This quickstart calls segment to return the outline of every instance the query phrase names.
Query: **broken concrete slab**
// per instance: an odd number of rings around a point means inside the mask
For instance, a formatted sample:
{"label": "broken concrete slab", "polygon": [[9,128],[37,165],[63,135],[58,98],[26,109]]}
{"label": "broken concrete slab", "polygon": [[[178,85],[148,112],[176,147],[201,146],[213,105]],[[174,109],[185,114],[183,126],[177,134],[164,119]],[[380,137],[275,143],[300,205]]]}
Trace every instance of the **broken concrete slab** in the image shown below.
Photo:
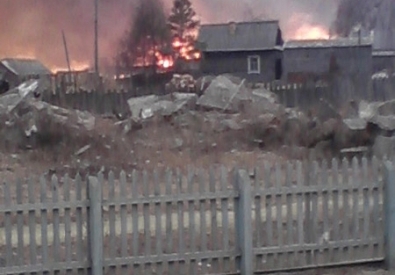
{"label": "broken concrete slab", "polygon": [[40,97],[38,95],[39,80],[30,80],[20,84],[20,85],[12,89],[1,95],[0,100],[0,113],[10,113],[20,104],[27,99],[36,98]]}
{"label": "broken concrete slab", "polygon": [[[369,103],[364,101],[360,101],[358,113],[359,115],[359,120],[363,120],[367,122],[367,123],[371,123],[377,125],[380,129],[388,131],[395,131],[395,109],[392,107],[395,107],[395,101],[379,102],[375,102]],[[353,119],[353,123],[355,124],[357,120]],[[360,127],[362,127],[362,122],[359,122]]]}
{"label": "broken concrete slab", "polygon": [[95,117],[87,112],[75,110],[70,110],[58,107],[42,101],[37,94],[39,84],[39,80],[30,80],[9,91],[4,95],[0,97],[0,104],[3,108],[0,108],[0,130],[3,140],[12,143],[14,142],[25,147],[24,143],[26,139],[30,139],[35,136],[44,136],[53,131],[52,133],[59,132],[68,129],[71,135],[74,130],[77,132],[86,131],[92,131],[95,126]]}
{"label": "broken concrete slab", "polygon": [[238,122],[233,119],[226,119],[221,121],[221,129],[226,130],[235,130],[235,131],[243,129],[243,126],[238,123]]}
{"label": "broken concrete slab", "polygon": [[149,95],[147,96],[137,97],[131,98],[127,101],[131,114],[132,118],[140,118],[142,113],[144,109],[149,108],[149,106],[155,103],[159,100],[159,97],[155,95]]}
{"label": "broken concrete slab", "polygon": [[226,76],[220,75],[213,80],[204,92],[202,96],[197,100],[197,105],[204,108],[209,109],[215,109],[223,111],[228,111],[235,112],[239,111],[239,108],[242,101],[248,100],[251,98],[248,94],[247,88],[245,87],[243,81],[238,85],[233,82],[228,78]]}
{"label": "broken concrete slab", "polygon": [[154,117],[156,115],[165,116],[169,116],[182,110],[194,108],[197,100],[197,94],[179,93],[173,93],[173,94],[166,96],[161,97],[154,95],[140,97],[134,98],[130,98],[128,101],[129,108],[133,119],[146,119]]}
{"label": "broken concrete slab", "polygon": [[252,99],[255,100],[264,99],[268,101],[269,103],[273,104],[277,104],[279,103],[279,99],[277,95],[270,91],[266,89],[262,88],[260,88],[252,90]]}
{"label": "broken concrete slab", "polygon": [[349,119],[343,119],[344,124],[351,130],[362,130],[366,128],[367,126],[367,121],[361,118],[351,118]]}

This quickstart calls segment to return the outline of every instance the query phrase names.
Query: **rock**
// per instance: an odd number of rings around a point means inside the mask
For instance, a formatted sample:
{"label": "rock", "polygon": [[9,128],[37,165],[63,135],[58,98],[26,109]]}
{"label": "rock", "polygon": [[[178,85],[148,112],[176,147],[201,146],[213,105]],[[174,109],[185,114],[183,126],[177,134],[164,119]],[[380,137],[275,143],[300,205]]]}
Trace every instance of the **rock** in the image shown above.
{"label": "rock", "polygon": [[75,112],[77,116],[77,123],[78,125],[82,125],[87,131],[91,131],[94,129],[95,125],[95,117],[89,113],[84,111],[75,110]]}
{"label": "rock", "polygon": [[271,92],[263,88],[252,90],[251,95],[251,100],[249,101],[249,105],[245,108],[250,115],[263,114],[270,113],[279,116],[284,112],[284,108],[279,103],[278,96]]}
{"label": "rock", "polygon": [[221,128],[225,130],[239,130],[243,129],[243,126],[238,123],[233,119],[224,119],[226,120],[222,120],[221,123],[222,127]]}
{"label": "rock", "polygon": [[395,113],[395,100],[391,100],[381,103],[377,108],[377,114],[383,116],[393,116]]}
{"label": "rock", "polygon": [[76,152],[75,153],[76,156],[78,156],[82,154],[91,148],[91,145],[87,145],[83,147]]}
{"label": "rock", "polygon": [[133,120],[134,119],[147,119],[152,117],[156,115],[165,116],[169,116],[186,109],[194,108],[197,100],[197,94],[176,93],[171,94],[173,95],[161,97],[154,95],[132,98],[128,100],[128,103]]}
{"label": "rock", "polygon": [[89,112],[76,110],[70,110],[59,107],[40,101],[31,101],[29,104],[36,116],[37,121],[50,121],[60,125],[64,125],[72,129],[81,130],[85,130],[90,131],[94,129],[95,125],[95,117],[91,114]]}
{"label": "rock", "polygon": [[171,147],[171,149],[175,150],[179,149],[183,146],[184,142],[181,138],[175,138]]}
{"label": "rock", "polygon": [[359,105],[359,118],[367,122],[367,123],[371,123],[377,125],[381,129],[387,131],[395,131],[395,101],[379,102],[368,103],[362,100]]}
{"label": "rock", "polygon": [[[71,136],[74,132],[89,131],[93,130],[95,126],[95,117],[89,113],[75,110],[69,110],[52,105],[41,101],[37,94],[40,89],[40,82],[37,80],[31,80],[21,84],[0,97],[0,135],[3,141],[8,144],[14,144],[25,148],[38,137],[44,141],[60,139],[60,132],[68,130]],[[52,138],[48,137],[52,134]]]}
{"label": "rock", "polygon": [[367,121],[361,118],[351,118],[349,119],[343,119],[344,124],[351,130],[362,130],[366,128],[367,126]]}
{"label": "rock", "polygon": [[132,118],[138,119],[139,118],[147,118],[145,117],[140,117],[144,114],[143,110],[148,109],[150,108],[148,107],[155,103],[159,100],[159,97],[155,95],[148,95],[150,96],[145,96],[133,98],[131,98],[127,101],[131,114]]}
{"label": "rock", "polygon": [[244,101],[248,100],[251,98],[248,94],[247,88],[244,85],[244,81],[237,85],[228,78],[224,76],[220,75],[214,79],[204,92],[202,96],[197,100],[197,105],[207,109],[215,109],[225,111],[238,112],[240,108],[240,104]]}
{"label": "rock", "polygon": [[197,79],[196,84],[196,91],[199,96],[201,96],[211,83],[215,78],[215,76],[209,75],[202,77]]}
{"label": "rock", "polygon": [[262,88],[252,90],[252,95],[254,100],[255,99],[259,101],[259,99],[263,99],[267,101],[271,104],[277,104],[279,103],[279,99],[277,95],[270,91],[262,87]]}
{"label": "rock", "polygon": [[33,98],[37,98],[39,93],[38,89],[39,85],[39,80],[31,80],[22,83],[15,88],[10,90],[4,94],[0,98],[0,113],[10,113],[14,111],[16,107],[24,101]]}
{"label": "rock", "polygon": [[143,127],[142,123],[132,117],[125,120],[117,122],[114,125],[121,127],[123,135],[124,134],[128,134],[129,132],[133,132],[142,129]]}
{"label": "rock", "polygon": [[375,139],[374,144],[372,150],[374,155],[380,158],[385,157],[392,157],[395,151],[395,137],[391,137],[377,136]]}

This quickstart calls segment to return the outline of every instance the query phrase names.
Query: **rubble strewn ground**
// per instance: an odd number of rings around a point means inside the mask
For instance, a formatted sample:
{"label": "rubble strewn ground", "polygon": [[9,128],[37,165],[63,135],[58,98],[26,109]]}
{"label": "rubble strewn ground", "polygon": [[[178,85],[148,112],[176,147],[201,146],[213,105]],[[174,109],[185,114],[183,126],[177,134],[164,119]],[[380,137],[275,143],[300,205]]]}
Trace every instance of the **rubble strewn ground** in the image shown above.
{"label": "rubble strewn ground", "polygon": [[[3,179],[13,176],[26,174],[92,172],[127,169],[150,169],[158,167],[176,167],[184,169],[190,165],[205,167],[217,164],[231,167],[236,165],[255,166],[267,161],[314,158],[325,158],[375,154],[381,157],[395,149],[395,141],[392,136],[395,129],[395,101],[378,103],[352,102],[340,110],[335,110],[323,100],[320,105],[308,110],[286,108],[280,104],[275,94],[263,88],[253,89],[242,80],[228,75],[222,75],[192,81],[190,77],[183,82],[182,76],[172,80],[172,93],[164,96],[152,95],[128,100],[130,111],[126,114],[104,117],[81,111],[61,108],[41,101],[41,85],[39,80],[31,80],[0,96],[0,140],[1,150],[0,175]],[[191,93],[191,84],[199,90],[203,89],[202,93]]]}
{"label": "rubble strewn ground", "polygon": [[[264,162],[285,161],[290,159],[325,158],[375,154],[381,157],[395,150],[395,140],[393,136],[395,129],[395,101],[377,103],[351,102],[341,110],[335,110],[325,101],[310,110],[289,109],[281,105],[276,95],[263,88],[251,88],[242,80],[227,75],[197,80],[194,85],[203,92],[191,92],[191,86],[172,83],[173,87],[181,87],[164,96],[154,95],[128,99],[129,113],[104,116],[54,106],[41,100],[41,83],[33,79],[0,96],[0,177],[4,182],[18,177],[68,173],[72,175],[78,172],[82,174],[136,169],[175,168],[186,169],[190,166],[206,168],[215,165],[250,167],[261,166]],[[387,273],[377,267],[348,267],[344,268],[312,270],[287,274],[349,274],[378,275]]]}

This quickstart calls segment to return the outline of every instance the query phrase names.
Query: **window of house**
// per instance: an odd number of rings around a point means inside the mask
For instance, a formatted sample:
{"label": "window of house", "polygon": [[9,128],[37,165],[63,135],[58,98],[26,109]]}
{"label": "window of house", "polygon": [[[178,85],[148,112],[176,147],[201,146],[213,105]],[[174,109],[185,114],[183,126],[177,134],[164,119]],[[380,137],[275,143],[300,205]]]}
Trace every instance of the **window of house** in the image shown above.
{"label": "window of house", "polygon": [[283,72],[282,64],[282,60],[278,58],[277,60],[276,58],[275,67],[275,78],[276,80],[280,80],[282,76]]}
{"label": "window of house", "polygon": [[248,73],[251,74],[257,73],[258,75],[260,72],[260,57],[258,56],[248,56]]}

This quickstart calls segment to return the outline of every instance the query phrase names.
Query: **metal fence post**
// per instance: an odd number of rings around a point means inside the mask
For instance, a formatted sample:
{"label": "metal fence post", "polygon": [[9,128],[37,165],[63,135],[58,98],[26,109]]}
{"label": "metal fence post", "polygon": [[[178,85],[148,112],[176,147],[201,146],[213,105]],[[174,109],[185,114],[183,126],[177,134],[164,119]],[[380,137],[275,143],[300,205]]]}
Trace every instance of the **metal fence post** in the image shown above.
{"label": "metal fence post", "polygon": [[395,198],[395,171],[393,162],[385,161],[385,180],[384,204],[385,226],[384,239],[385,237],[385,261],[387,269],[391,271],[395,271]]}
{"label": "metal fence post", "polygon": [[253,235],[252,226],[252,192],[251,183],[247,171],[243,170],[236,171],[235,183],[236,187],[239,192],[239,198],[236,202],[235,206],[236,220],[235,218],[236,232],[236,239],[237,247],[241,253],[241,259],[238,263],[238,268],[242,275],[253,275],[253,248],[252,233]]}
{"label": "metal fence post", "polygon": [[102,191],[101,182],[95,177],[89,177],[88,183],[90,204],[89,227],[90,248],[91,252],[91,261],[92,275],[103,275],[103,238],[102,207]]}

